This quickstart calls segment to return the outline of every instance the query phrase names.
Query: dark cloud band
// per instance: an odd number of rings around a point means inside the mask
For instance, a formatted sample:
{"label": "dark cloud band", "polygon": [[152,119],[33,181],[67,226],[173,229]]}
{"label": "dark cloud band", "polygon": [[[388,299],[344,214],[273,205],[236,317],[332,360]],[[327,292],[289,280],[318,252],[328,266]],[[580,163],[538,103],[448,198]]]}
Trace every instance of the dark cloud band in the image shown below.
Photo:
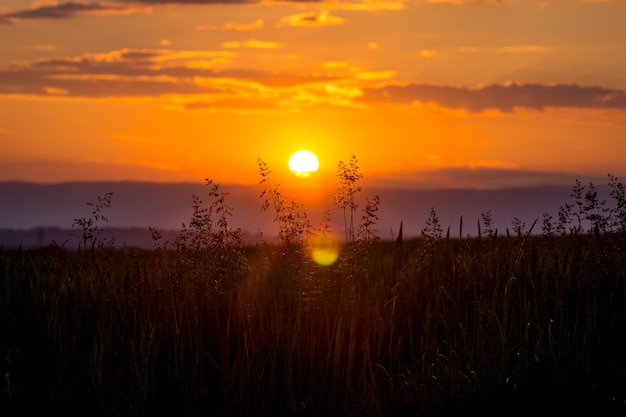
{"label": "dark cloud band", "polygon": [[11,23],[15,20],[32,19],[61,19],[70,18],[78,15],[90,13],[123,12],[126,7],[121,5],[106,5],[98,3],[84,3],[68,2],[54,5],[43,5],[36,8],[28,9],[0,15],[0,23]]}
{"label": "dark cloud band", "polygon": [[[105,14],[131,12],[139,5],[147,6],[168,5],[178,4],[179,5],[209,5],[213,4],[228,5],[251,4],[260,2],[262,0],[135,0],[131,1],[119,0],[114,3],[94,3],[68,2],[52,5],[44,5],[34,8],[21,10],[4,14],[0,14],[0,24],[13,24],[16,20],[35,19],[64,19],[86,14]],[[285,0],[285,1],[301,3],[314,3],[321,0]]]}
{"label": "dark cloud band", "polygon": [[516,107],[542,110],[547,107],[594,108],[609,108],[626,109],[626,91],[599,87],[589,87],[572,84],[545,85],[533,84],[490,85],[479,89],[473,89],[449,86],[442,86],[422,84],[409,84],[407,85],[388,85],[383,87],[365,89],[361,100],[370,103],[387,103],[404,104],[414,102],[432,102],[444,107],[454,109],[465,109],[471,112],[479,112],[490,109],[495,109],[504,112],[512,112]]}

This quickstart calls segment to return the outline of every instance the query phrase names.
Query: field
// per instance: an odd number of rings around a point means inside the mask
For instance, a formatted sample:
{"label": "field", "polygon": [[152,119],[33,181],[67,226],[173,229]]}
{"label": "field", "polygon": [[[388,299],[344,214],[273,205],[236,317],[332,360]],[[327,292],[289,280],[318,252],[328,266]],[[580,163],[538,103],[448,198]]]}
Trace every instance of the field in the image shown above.
{"label": "field", "polygon": [[499,233],[489,227],[489,212],[482,217],[483,232],[477,237],[464,237],[462,218],[457,232],[442,232],[434,210],[420,238],[383,241],[375,237],[376,198],[367,201],[355,228],[354,177],[348,177],[336,201],[346,209],[346,241],[336,262],[324,267],[310,260],[311,235],[326,236],[325,222],[312,228],[300,207],[286,200],[276,185],[268,184],[266,208],[275,210],[281,232],[278,240],[245,246],[238,231],[229,228],[227,198],[210,180],[208,208],[197,198],[191,219],[174,242],[163,242],[154,229],[154,250],[115,249],[98,237],[109,200],[106,196],[99,198],[91,218],[76,219],[80,237],[77,251],[55,245],[37,250],[0,250],[0,340],[3,380],[0,405],[4,415],[49,415],[53,411],[69,415],[126,416],[364,416],[523,415],[555,412],[603,416],[626,415],[626,241],[622,187],[615,181],[615,208],[580,203],[593,201],[593,187],[574,186],[572,206],[565,204],[555,225],[546,214],[540,232],[513,220],[513,232]]}

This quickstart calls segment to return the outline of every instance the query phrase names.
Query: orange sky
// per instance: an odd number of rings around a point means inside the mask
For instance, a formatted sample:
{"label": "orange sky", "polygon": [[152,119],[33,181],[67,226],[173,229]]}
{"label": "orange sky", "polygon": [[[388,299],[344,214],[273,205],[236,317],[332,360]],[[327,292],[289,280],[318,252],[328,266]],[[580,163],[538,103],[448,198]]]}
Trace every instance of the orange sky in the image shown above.
{"label": "orange sky", "polygon": [[626,178],[626,6],[622,1],[542,0],[417,0],[285,1],[130,1],[38,2],[11,0],[0,5],[0,179],[45,182],[80,180],[214,181],[249,184],[258,182],[257,157],[266,161],[280,181],[291,182],[286,163],[291,153],[304,147],[318,154],[321,170],[315,181],[332,182],[338,161],[356,155],[367,181],[414,187],[490,187],[543,183],[572,183],[574,178],[604,180],[608,172]]}

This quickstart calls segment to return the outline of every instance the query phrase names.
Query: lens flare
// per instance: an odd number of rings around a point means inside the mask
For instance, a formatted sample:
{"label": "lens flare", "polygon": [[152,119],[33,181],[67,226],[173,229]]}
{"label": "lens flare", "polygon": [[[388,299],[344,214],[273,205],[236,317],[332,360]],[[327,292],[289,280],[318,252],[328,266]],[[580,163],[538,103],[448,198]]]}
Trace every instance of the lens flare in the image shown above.
{"label": "lens flare", "polygon": [[341,251],[341,244],[339,239],[332,233],[316,233],[309,239],[309,247],[310,255],[314,262],[322,266],[329,266],[335,263],[337,260]]}

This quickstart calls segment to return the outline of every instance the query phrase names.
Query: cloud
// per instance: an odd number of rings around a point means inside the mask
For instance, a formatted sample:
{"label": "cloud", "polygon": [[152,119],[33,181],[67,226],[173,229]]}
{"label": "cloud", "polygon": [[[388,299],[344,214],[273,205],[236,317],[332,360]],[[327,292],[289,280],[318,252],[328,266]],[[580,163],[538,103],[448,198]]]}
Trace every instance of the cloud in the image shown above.
{"label": "cloud", "polygon": [[99,15],[118,14],[128,14],[140,12],[146,13],[150,9],[136,7],[131,5],[117,5],[98,3],[89,3],[68,2],[57,4],[44,4],[28,9],[2,14],[0,16],[0,23],[11,24],[17,20],[34,19],[61,19],[70,18],[78,15],[93,14]]}
{"label": "cloud", "polygon": [[334,0],[321,0],[321,4],[328,9],[344,10],[363,11],[399,10],[403,10],[405,3],[409,0],[340,0],[342,1]]}
{"label": "cloud", "polygon": [[219,26],[215,25],[201,25],[197,27],[198,30],[205,31],[247,31],[259,29],[263,28],[265,22],[261,19],[257,19],[255,22],[251,23],[244,24],[240,23],[227,22]]}
{"label": "cloud", "polygon": [[[428,3],[432,3],[436,4],[445,3],[458,5],[462,5],[470,3],[479,3],[502,4],[507,4],[509,0],[424,0]],[[615,5],[619,4],[620,0],[578,0],[578,2],[583,3],[610,4]],[[538,2],[545,3],[555,3],[562,2],[562,0],[537,0]]]}
{"label": "cloud", "polygon": [[363,80],[377,80],[388,79],[392,78],[396,76],[396,72],[392,71],[363,71],[356,73],[356,78]]}
{"label": "cloud", "polygon": [[350,10],[397,10],[403,8],[404,0],[310,0],[123,0],[130,3],[139,3],[153,5],[169,5],[173,4],[182,5],[186,4],[197,5],[219,4],[228,5],[267,3],[275,3],[279,4],[284,2],[291,3],[314,4],[322,4],[328,8]]}
{"label": "cloud", "polygon": [[455,4],[460,5],[464,3],[464,1],[462,0],[426,0],[427,3],[436,3],[434,4],[443,3]]}
{"label": "cloud", "polygon": [[500,49],[502,52],[509,53],[526,53],[543,52],[547,52],[553,49],[548,47],[543,46],[533,45],[524,45],[522,46],[506,46]]}
{"label": "cloud", "polygon": [[[488,54],[529,54],[550,52],[555,51],[553,47],[538,45],[506,45],[508,46],[496,47],[461,46],[449,49],[455,52],[467,54],[487,53]],[[436,50],[432,51],[426,51],[429,52],[434,52],[434,56],[438,52]],[[421,55],[425,57],[424,54]]]}
{"label": "cloud", "polygon": [[[379,178],[365,179],[366,183],[371,186],[379,186],[415,189],[494,189],[541,186],[566,186],[567,191],[576,177],[573,173],[550,171],[541,171],[529,170],[515,167],[515,164],[503,162],[501,166],[494,165],[490,166],[475,164],[473,160],[466,164],[460,164],[454,167],[447,167],[403,172],[401,176],[394,172]],[[593,182],[598,183],[605,181],[605,177],[592,177]]]}
{"label": "cloud", "polygon": [[254,39],[250,39],[242,42],[240,41],[233,41],[225,42],[221,45],[225,48],[240,48],[263,49],[277,49],[282,47],[282,45],[275,42],[261,41]]}
{"label": "cloud", "polygon": [[[334,61],[323,64],[323,70],[306,73],[281,72],[233,68],[234,53],[226,50],[207,51],[158,49],[121,49],[103,53],[45,58],[15,64],[7,70],[0,71],[0,96],[40,98],[59,100],[92,99],[146,100],[161,104],[169,101],[180,108],[180,103],[197,102],[197,109],[206,103],[215,107],[232,104],[233,108],[248,100],[252,103],[265,103],[266,107],[292,108],[322,105],[360,107],[394,105],[421,105],[425,107],[444,108],[454,112],[470,113],[513,112],[519,109],[542,110],[546,108],[609,109],[626,110],[626,91],[595,86],[583,86],[575,84],[496,84],[475,88],[417,83],[399,83],[392,81],[396,74],[391,71],[369,71],[342,61]],[[278,43],[250,40],[230,46],[253,48],[278,48]]]}
{"label": "cloud", "polygon": [[[151,6],[182,5],[239,5],[262,3],[266,0],[120,0],[113,4],[93,2],[86,3],[82,2],[46,3],[22,10],[6,12],[0,8],[0,24],[12,24],[17,21],[29,19],[65,19],[85,15],[98,15],[148,13],[152,11]],[[347,0],[342,1],[310,0],[283,0],[289,3],[321,4],[328,8],[350,10],[398,10],[403,8],[405,0]],[[335,16],[330,16],[326,10],[320,12],[304,13],[287,17],[281,24],[287,26],[315,26],[339,24],[345,23],[343,19]],[[263,27],[263,20],[258,20],[250,24],[226,23],[222,26],[204,25],[199,26],[197,30],[231,30],[240,31],[258,29]],[[268,0],[269,4],[273,0]],[[276,0],[279,4],[281,0]]]}
{"label": "cloud", "polygon": [[468,3],[484,3],[499,4],[503,4],[507,3],[507,0],[426,0],[427,3],[432,3],[436,4],[445,3],[457,5],[462,5]]}
{"label": "cloud", "polygon": [[330,25],[339,25],[345,23],[345,20],[339,17],[330,15],[328,11],[324,10],[322,11],[318,11],[295,14],[282,18],[281,21],[276,25],[279,27],[314,27]]}
{"label": "cloud", "polygon": [[227,52],[183,51],[132,49],[124,49],[98,54],[86,54],[79,56],[47,58],[21,64],[8,71],[0,71],[0,94],[5,95],[10,94],[43,96],[58,95],[62,91],[64,96],[75,97],[150,96],[172,93],[189,94],[198,92],[198,88],[193,82],[193,76],[211,71],[211,69],[188,68],[187,64],[199,61],[207,62],[229,56]]}
{"label": "cloud", "polygon": [[360,90],[332,85],[344,78],[350,78],[350,74],[298,74],[227,68],[221,62],[230,60],[234,54],[228,51],[185,51],[138,49],[123,49],[103,53],[41,59],[16,65],[9,71],[0,71],[0,97],[40,100],[72,100],[95,99],[119,100],[126,102],[149,102],[171,109],[199,108],[224,109],[231,111],[250,109],[289,109],[319,104],[348,106],[355,94],[360,94]]}
{"label": "cloud", "polygon": [[[32,8],[8,12],[0,9],[0,24],[12,24],[19,20],[36,19],[66,19],[84,15],[99,15],[145,13],[152,11],[149,6],[170,5],[209,5],[214,4],[235,5],[259,3],[263,0],[134,0],[130,1],[121,0],[114,4],[91,2],[76,2],[72,1],[61,3],[48,3],[36,5]],[[262,22],[256,21],[251,25],[225,24],[224,30],[247,30],[262,27]],[[290,2],[314,3],[318,0],[286,0]],[[200,27],[199,30],[219,30],[212,27]]]}
{"label": "cloud", "polygon": [[[234,5],[245,4],[257,3],[261,0],[119,0],[128,3],[139,3],[153,5],[206,5],[215,4],[228,5],[230,4]],[[296,1],[298,0],[291,0]]]}
{"label": "cloud", "polygon": [[453,109],[462,109],[474,113],[480,112],[492,109],[504,112],[512,112],[517,108],[525,108],[541,110],[547,107],[601,109],[617,109],[626,110],[626,91],[592,86],[590,87],[573,84],[544,85],[538,84],[520,84],[512,83],[505,85],[490,85],[476,89],[472,89],[460,87],[422,84],[386,85],[379,87],[363,89],[362,101],[369,103],[405,104],[414,102],[435,103],[442,107]]}

